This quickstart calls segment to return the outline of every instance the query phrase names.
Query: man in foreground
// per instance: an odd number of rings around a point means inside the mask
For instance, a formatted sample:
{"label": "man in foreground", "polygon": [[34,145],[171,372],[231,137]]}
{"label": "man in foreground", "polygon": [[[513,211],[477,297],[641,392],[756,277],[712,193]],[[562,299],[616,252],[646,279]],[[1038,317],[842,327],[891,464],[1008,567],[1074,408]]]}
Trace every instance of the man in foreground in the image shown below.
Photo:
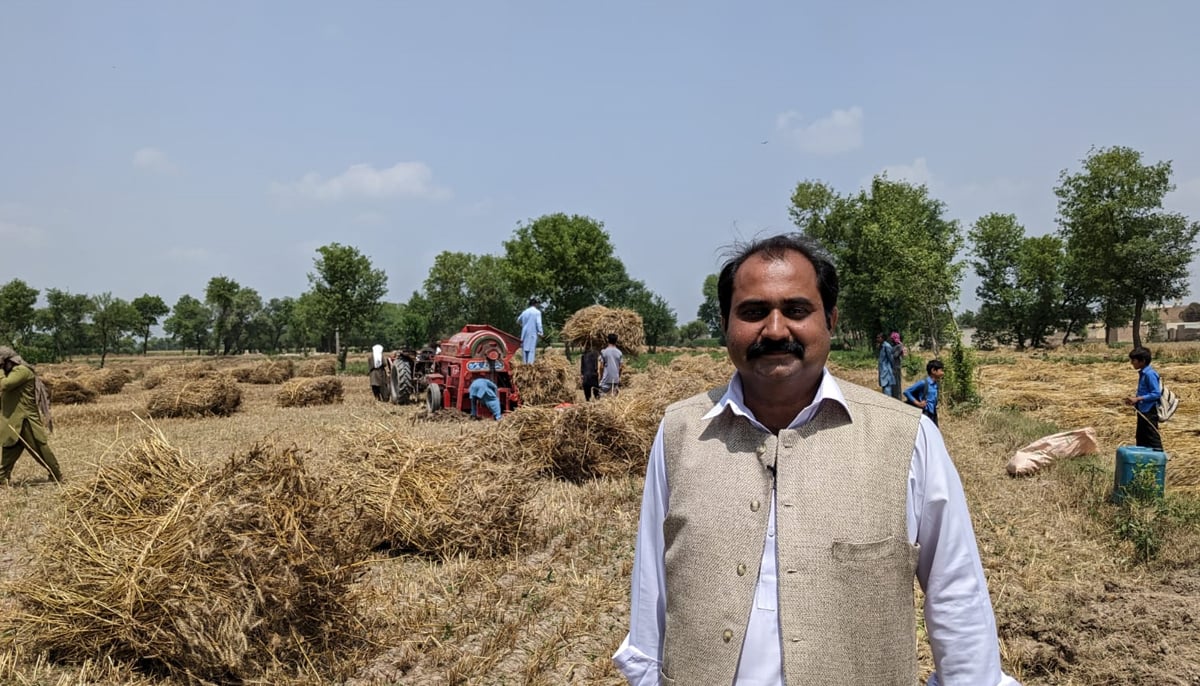
{"label": "man in foreground", "polygon": [[48,431],[53,428],[50,412],[48,392],[32,368],[9,346],[0,346],[0,368],[4,375],[0,382],[0,434],[3,438],[2,459],[0,463],[0,485],[8,485],[15,464],[25,449],[29,450],[35,461],[48,471],[50,480],[60,483],[64,480],[55,456],[49,445]]}
{"label": "man in foreground", "polygon": [[1001,671],[994,618],[962,488],[936,426],[916,410],[861,387],[836,380],[824,369],[837,316],[838,281],[835,266],[816,243],[800,235],[780,235],[744,246],[720,271],[718,293],[728,352],[736,370],[730,384],[668,407],[650,453],[634,562],[630,631],[613,660],[631,684],[727,685],[850,684],[857,686],[911,686],[917,678],[913,575],[926,592],[925,620],[937,670],[928,683],[949,686],[1012,686],[1017,683]]}

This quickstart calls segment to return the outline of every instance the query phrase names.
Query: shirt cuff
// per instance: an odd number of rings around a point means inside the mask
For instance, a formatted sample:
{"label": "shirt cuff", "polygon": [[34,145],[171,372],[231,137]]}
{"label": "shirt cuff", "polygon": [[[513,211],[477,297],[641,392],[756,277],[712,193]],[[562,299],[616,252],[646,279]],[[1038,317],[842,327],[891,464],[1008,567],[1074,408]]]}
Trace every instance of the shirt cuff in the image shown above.
{"label": "shirt cuff", "polygon": [[629,635],[627,635],[612,658],[615,666],[631,686],[659,686],[659,664],[657,660],[645,654],[629,642]]}
{"label": "shirt cuff", "polygon": [[[995,686],[1021,686],[1021,684],[1009,675],[1002,673],[1000,675],[1000,679]],[[929,678],[926,683],[926,686],[942,686],[941,682],[938,677],[937,673],[935,671]]]}

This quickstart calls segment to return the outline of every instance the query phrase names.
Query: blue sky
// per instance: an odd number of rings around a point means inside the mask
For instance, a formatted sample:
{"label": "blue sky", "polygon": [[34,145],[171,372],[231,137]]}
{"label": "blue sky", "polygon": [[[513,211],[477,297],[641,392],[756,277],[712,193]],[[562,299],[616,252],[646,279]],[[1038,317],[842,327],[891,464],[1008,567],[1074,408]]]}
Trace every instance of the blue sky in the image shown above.
{"label": "blue sky", "polygon": [[[173,304],[183,293],[200,297],[211,276],[226,275],[269,299],[305,292],[317,247],[333,242],[356,246],[389,275],[390,300],[403,301],[422,284],[435,255],[444,250],[499,254],[519,223],[550,212],[584,213],[603,222],[629,272],[672,303],[681,323],[694,318],[704,277],[719,267],[721,249],[734,240],[789,229],[789,194],[800,179],[823,179],[842,192],[853,192],[878,172],[927,184],[964,228],[987,211],[1014,212],[1032,235],[1055,230],[1054,184],[1063,168],[1075,170],[1091,146],[1129,145],[1151,160],[1173,159],[1177,186],[1167,206],[1200,220],[1200,89],[1198,85],[1200,3],[1079,1],[990,3],[940,2],[454,2],[30,2],[0,1],[0,239],[4,257],[0,283],[19,277],[35,288],[133,298],[148,291]],[[1192,299],[1200,299],[1200,268],[1192,268]],[[974,281],[967,280],[961,301],[973,307]]]}

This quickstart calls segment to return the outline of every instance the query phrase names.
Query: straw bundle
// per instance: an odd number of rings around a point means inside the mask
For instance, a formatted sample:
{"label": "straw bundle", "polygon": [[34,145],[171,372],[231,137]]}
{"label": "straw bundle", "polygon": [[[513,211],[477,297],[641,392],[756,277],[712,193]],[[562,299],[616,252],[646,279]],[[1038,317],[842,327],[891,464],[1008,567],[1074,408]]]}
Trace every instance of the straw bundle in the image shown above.
{"label": "straw bundle", "polygon": [[79,382],[102,395],[109,395],[119,393],[132,379],[132,374],[129,370],[119,369],[104,368],[87,371],[78,378]]}
{"label": "straw bundle", "polygon": [[414,425],[420,422],[443,423],[460,423],[469,422],[471,418],[470,414],[454,408],[444,408],[433,413],[424,412],[413,415],[410,419],[410,424]]}
{"label": "straw bundle", "polygon": [[504,555],[515,549],[522,531],[524,505],[534,494],[533,470],[522,464],[490,459],[491,432],[471,433],[450,441],[438,443],[425,442],[395,431],[366,434],[347,433],[343,438],[344,449],[333,466],[341,482],[355,484],[347,504],[360,513],[357,524],[368,544],[443,558],[463,555],[486,557]]}
{"label": "straw bundle", "polygon": [[290,359],[277,359],[275,360],[265,360],[254,366],[247,381],[254,384],[280,384],[293,377],[294,365]]}
{"label": "straw bundle", "polygon": [[334,376],[326,376],[311,378],[299,378],[290,380],[284,383],[276,395],[277,405],[281,407],[300,407],[320,405],[327,405],[342,402],[344,393],[342,381]]}
{"label": "straw bundle", "polygon": [[103,465],[93,482],[66,492],[68,516],[45,531],[35,570],[14,584],[14,596],[22,606],[2,631],[22,648],[50,651],[57,659],[73,662],[106,660],[131,663],[193,683],[272,683],[281,671],[335,674],[346,661],[363,628],[353,609],[351,586],[357,578],[362,549],[344,535],[349,512],[339,506],[343,494],[306,471],[303,456],[294,449],[255,448],[208,476],[157,434],[130,448],[115,464]]}
{"label": "straw bundle", "polygon": [[644,330],[642,318],[637,312],[625,309],[611,309],[601,305],[593,305],[575,312],[565,323],[561,332],[562,339],[573,346],[584,348],[591,346],[599,349],[607,346],[607,334],[616,333],[618,337],[617,345],[625,354],[636,355],[644,351]]}
{"label": "straw bundle", "polygon": [[228,370],[227,373],[237,381],[243,383],[248,383],[256,365],[242,365]]}
{"label": "straw bundle", "polygon": [[48,391],[51,404],[82,404],[94,402],[98,395],[96,391],[74,379],[63,376],[57,376],[42,374],[41,378]]}
{"label": "straw bundle", "polygon": [[211,377],[192,380],[185,379],[173,381],[158,389],[152,394],[147,404],[149,415],[154,418],[171,417],[187,417],[228,416],[238,409],[241,401],[241,392],[233,378],[222,373]]}
{"label": "straw bundle", "polygon": [[142,379],[142,385],[144,389],[153,389],[173,379],[200,379],[217,373],[215,365],[207,361],[198,361],[182,365],[161,365],[150,368],[144,375]]}
{"label": "straw bundle", "polygon": [[514,362],[512,373],[513,383],[519,391],[522,403],[528,405],[553,405],[577,400],[575,389],[578,384],[578,372],[573,371],[571,364],[561,352],[553,349],[545,354],[538,356],[532,364]]}
{"label": "straw bundle", "polygon": [[500,424],[500,435],[497,441],[499,451],[505,458],[537,466],[542,473],[576,483],[595,478],[645,474],[649,450],[662,414],[654,414],[645,397],[632,396],[627,399],[620,397],[560,408],[524,407],[506,416]]}
{"label": "straw bundle", "polygon": [[303,361],[296,365],[295,377],[303,377],[334,376],[337,370],[336,363],[336,359],[332,357],[324,357],[322,358],[311,358]]}

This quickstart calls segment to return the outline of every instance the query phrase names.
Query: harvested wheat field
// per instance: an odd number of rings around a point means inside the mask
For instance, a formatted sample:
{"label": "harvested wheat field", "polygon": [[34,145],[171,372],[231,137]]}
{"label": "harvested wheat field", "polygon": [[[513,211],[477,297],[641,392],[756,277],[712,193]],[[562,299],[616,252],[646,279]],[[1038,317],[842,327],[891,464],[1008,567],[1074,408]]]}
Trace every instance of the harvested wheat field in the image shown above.
{"label": "harvested wheat field", "polygon": [[[630,374],[637,380],[619,396],[586,403],[572,384],[575,404],[566,408],[529,405],[496,422],[428,419],[423,409],[374,401],[365,376],[339,376],[343,402],[279,407],[280,386],[213,382],[245,360],[176,361],[145,373],[148,378],[86,404],[56,406],[53,445],[70,484],[54,487],[27,457],[17,464],[13,486],[0,494],[0,683],[40,685],[373,684],[622,684],[609,659],[627,630],[631,567],[646,453],[666,404],[724,383],[733,369],[725,359],[698,353]],[[946,410],[941,423],[967,493],[996,612],[1005,670],[1027,685],[1184,685],[1200,683],[1200,578],[1197,535],[1172,533],[1153,562],[1134,563],[1132,548],[1097,520],[1112,480],[1112,450],[1132,437],[1134,421],[1118,402],[1137,380],[1120,351],[1086,352],[1089,364],[1013,354],[986,355],[979,375],[985,403],[968,414]],[[1010,479],[1003,468],[1013,450],[1032,439],[1079,422],[1095,426],[1104,445],[1098,459],[1059,463],[1030,478]],[[1181,410],[1164,431],[1172,455],[1168,492],[1191,490],[1195,403],[1200,394],[1200,366],[1163,356],[1162,377],[1182,398]],[[240,390],[236,412],[148,419],[154,395],[191,381]],[[838,373],[871,387],[873,370],[854,369]],[[929,650],[921,647],[922,670],[933,669]]]}

